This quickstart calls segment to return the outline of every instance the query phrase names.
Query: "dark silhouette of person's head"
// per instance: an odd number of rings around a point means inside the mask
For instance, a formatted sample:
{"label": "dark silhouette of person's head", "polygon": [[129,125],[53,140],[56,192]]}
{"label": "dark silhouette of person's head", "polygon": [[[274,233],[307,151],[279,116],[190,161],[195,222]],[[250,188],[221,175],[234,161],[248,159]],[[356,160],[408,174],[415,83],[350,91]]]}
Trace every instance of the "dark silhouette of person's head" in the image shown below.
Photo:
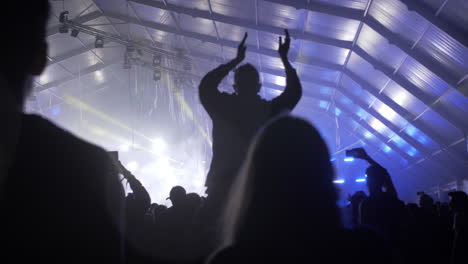
{"label": "dark silhouette of person's head", "polygon": [[366,169],[366,173],[367,177],[366,181],[370,195],[375,195],[381,193],[383,190],[385,179],[385,173],[386,173],[385,169],[381,167],[376,165],[372,165]]}
{"label": "dark silhouette of person's head", "polygon": [[451,199],[449,204],[451,209],[455,212],[463,212],[467,213],[468,211],[468,196],[465,192],[461,191],[453,191],[448,194]]}
{"label": "dark silhouette of person's head", "polygon": [[5,15],[1,16],[0,20],[4,26],[3,33],[6,38],[0,45],[0,50],[3,50],[2,60],[0,64],[0,73],[1,77],[6,84],[1,84],[1,89],[8,89],[18,104],[22,104],[24,99],[32,87],[33,76],[40,75],[46,66],[47,58],[46,27],[50,9],[48,0],[35,0],[26,2],[20,1],[7,1],[2,3],[4,11],[14,13],[14,15]]}
{"label": "dark silhouette of person's head", "polygon": [[427,210],[433,210],[434,208],[434,201],[432,197],[424,193],[420,195],[419,204],[420,208]]}
{"label": "dark silhouette of person's head", "polygon": [[186,194],[186,190],[181,186],[176,186],[171,189],[169,199],[171,200],[173,207],[178,207],[185,204],[187,196]]}
{"label": "dark silhouette of person's head", "polygon": [[253,65],[249,64],[245,64],[235,69],[234,82],[234,89],[238,95],[245,96],[255,96],[259,93],[261,86],[260,80],[260,76],[258,71]]}
{"label": "dark silhouette of person's head", "polygon": [[225,240],[227,244],[237,241],[273,240],[278,241],[281,237],[308,236],[319,229],[325,230],[340,227],[340,218],[337,204],[337,192],[333,183],[334,171],[326,144],[317,130],[309,122],[290,116],[283,116],[272,121],[263,128],[252,143],[242,171],[234,184],[226,212],[225,219]]}
{"label": "dark silhouette of person's head", "polygon": [[201,204],[201,197],[196,193],[188,193],[186,197],[188,206],[191,208],[196,208],[200,206]]}

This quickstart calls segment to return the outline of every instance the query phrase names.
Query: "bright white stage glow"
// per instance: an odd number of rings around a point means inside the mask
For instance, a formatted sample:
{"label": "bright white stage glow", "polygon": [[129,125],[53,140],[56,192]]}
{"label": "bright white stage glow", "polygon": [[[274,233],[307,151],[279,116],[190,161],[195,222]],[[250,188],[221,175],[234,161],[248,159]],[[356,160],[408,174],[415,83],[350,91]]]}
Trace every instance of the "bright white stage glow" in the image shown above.
{"label": "bright white stage glow", "polygon": [[377,110],[380,114],[388,120],[390,121],[394,121],[393,120],[396,115],[395,111],[386,105],[384,104],[382,104]]}
{"label": "bright white stage glow", "polygon": [[338,180],[334,180],[333,183],[338,184],[344,184],[345,182],[345,180],[343,179],[336,179]]}
{"label": "bright white stage glow", "polygon": [[46,74],[42,74],[39,78],[39,82],[42,84],[45,84],[49,82],[49,79],[47,75]]}
{"label": "bright white stage glow", "polygon": [[119,147],[119,151],[122,152],[128,152],[130,149],[130,145],[126,144],[121,144]]}
{"label": "bright white stage glow", "polygon": [[152,140],[152,151],[156,154],[160,155],[164,153],[166,151],[167,147],[167,145],[165,141],[159,138],[157,138]]}
{"label": "bright white stage glow", "polygon": [[275,76],[274,83],[279,86],[285,86],[286,84],[286,78],[281,76]]}
{"label": "bright white stage glow", "polygon": [[370,122],[370,126],[377,131],[381,133],[382,133],[383,129],[384,130],[386,126],[381,122],[377,119],[373,118],[374,119]]}
{"label": "bright white stage glow", "polygon": [[138,169],[139,165],[136,161],[132,161],[128,163],[127,162],[126,169],[127,169],[133,173]]}
{"label": "bright white stage glow", "polygon": [[352,157],[348,157],[344,158],[344,161],[347,162],[353,162],[354,160],[354,158]]}
{"label": "bright white stage glow", "polygon": [[358,183],[366,182],[366,179],[364,178],[359,178],[354,181]]}
{"label": "bright white stage glow", "polygon": [[94,72],[95,78],[98,82],[102,82],[104,79],[102,71],[99,70]]}

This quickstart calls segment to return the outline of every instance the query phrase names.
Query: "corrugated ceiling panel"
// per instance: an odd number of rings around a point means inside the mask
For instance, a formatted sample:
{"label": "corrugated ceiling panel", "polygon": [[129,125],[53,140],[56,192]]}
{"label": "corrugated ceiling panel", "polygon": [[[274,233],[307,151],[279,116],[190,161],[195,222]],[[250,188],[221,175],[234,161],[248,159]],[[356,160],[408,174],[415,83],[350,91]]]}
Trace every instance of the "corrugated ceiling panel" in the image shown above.
{"label": "corrugated ceiling panel", "polygon": [[345,74],[344,74],[341,79],[341,86],[346,90],[356,96],[359,96],[362,92],[363,91],[362,87],[358,84],[352,79]]}
{"label": "corrugated ceiling panel", "polygon": [[201,10],[209,11],[209,7],[208,2],[207,0],[189,0],[191,1],[183,0],[170,0],[172,1],[167,1],[170,2],[172,4],[178,5],[191,8],[195,8]]}
{"label": "corrugated ceiling panel", "polygon": [[425,126],[432,130],[432,132],[436,134],[443,139],[445,144],[450,144],[464,136],[463,135],[460,130],[454,127],[450,123],[435,112],[431,109],[427,110],[418,120],[423,122]]}
{"label": "corrugated ceiling panel", "polygon": [[211,4],[212,6],[213,12],[218,13],[225,15],[230,16],[240,17],[244,19],[251,20],[255,17],[255,6],[254,8],[255,1],[245,0],[211,0]]}
{"label": "corrugated ceiling panel", "polygon": [[430,57],[435,59],[449,69],[457,81],[467,74],[468,74],[468,49],[435,26],[431,26],[419,43],[416,47],[424,52],[429,53]]}
{"label": "corrugated ceiling panel", "polygon": [[[126,48],[122,45],[116,44],[113,45],[102,49],[95,49],[94,51],[104,62],[108,62],[120,59],[123,61],[123,56]],[[145,53],[144,52],[144,56],[149,56],[149,54]]]}
{"label": "corrugated ceiling panel", "polygon": [[412,95],[399,85],[393,81],[391,81],[384,90],[383,93],[395,102],[407,110],[415,116],[419,115],[427,107],[420,100]]}
{"label": "corrugated ceiling panel", "polygon": [[190,16],[182,14],[180,14],[177,19],[178,19],[179,24],[182,29],[185,30],[198,33],[212,36],[216,36],[216,33],[214,25],[212,21],[207,19],[201,18],[197,18]]}
{"label": "corrugated ceiling panel", "polygon": [[415,158],[421,158],[421,153],[417,150],[411,145],[406,141],[398,135],[394,135],[391,140],[393,142],[409,156]]}
{"label": "corrugated ceiling panel", "polygon": [[468,25],[468,1],[464,0],[450,0],[452,1],[448,1],[446,5],[443,9],[440,15],[445,20],[447,20],[453,23],[466,30],[466,26]]}
{"label": "corrugated ceiling panel", "polygon": [[449,91],[441,98],[440,103],[444,105],[444,107],[451,109],[452,109],[453,112],[457,112],[463,115],[465,115],[465,119],[468,114],[468,97],[467,97],[462,94],[457,90],[453,89]]}
{"label": "corrugated ceiling panel", "polygon": [[[258,1],[258,18],[260,23],[271,25],[282,28],[295,29],[302,29],[306,18],[307,12],[306,10],[299,10],[293,7],[283,5],[270,2]],[[249,18],[255,23],[255,15]]]}
{"label": "corrugated ceiling panel", "polygon": [[90,51],[87,52],[73,57],[72,57],[60,63],[71,72],[78,74],[78,72],[87,67],[94,65],[99,62],[99,61],[94,54]]}
{"label": "corrugated ceiling panel", "polygon": [[108,20],[108,18],[104,16],[102,16],[92,20],[91,20],[85,23],[84,24],[98,30],[111,33],[114,34],[119,34],[113,29],[115,28],[111,25],[110,24],[110,20]]}
{"label": "corrugated ceiling panel", "polygon": [[[82,45],[78,39],[72,37],[71,38],[69,34],[56,34],[47,38],[48,46],[48,55],[53,58],[59,55],[61,55],[66,54],[66,53],[79,48],[83,46]],[[79,38],[80,36],[85,34],[81,34],[80,33]]]}
{"label": "corrugated ceiling panel", "polygon": [[394,45],[391,45],[386,38],[385,38],[368,26],[364,25],[362,29],[358,39],[357,44],[360,47],[370,55],[387,66],[391,67],[392,69],[396,69],[398,66],[407,56],[404,52]]}
{"label": "corrugated ceiling panel", "polygon": [[[68,14],[69,19],[73,19],[74,18],[78,15],[90,5],[92,4],[92,0],[84,0],[80,1],[49,1],[50,3],[52,13],[57,15],[58,17],[63,10],[69,11],[69,16]],[[97,9],[93,4],[87,11],[80,15],[84,15],[98,10]]]}
{"label": "corrugated ceiling panel", "polygon": [[332,38],[337,39],[348,41],[353,41],[360,23],[359,21],[344,18],[311,11],[310,10],[306,23],[305,31],[311,33],[321,35]]}
{"label": "corrugated ceiling panel", "polygon": [[[447,113],[447,114],[453,122],[455,124],[463,131],[468,131],[468,121],[466,108],[468,104],[468,97],[464,96],[457,91],[452,88],[449,93],[451,92],[450,98],[445,95],[442,98],[440,102],[433,107],[434,111],[441,113]],[[457,105],[465,106],[465,111]]]}
{"label": "corrugated ceiling panel", "polygon": [[131,1],[131,5],[134,7],[124,11],[123,12],[124,15],[127,16],[127,14],[133,13],[133,9],[136,11],[136,15],[142,20],[151,21],[163,24],[175,26],[175,22],[172,18],[170,12],[161,9],[155,8],[140,4],[132,2]]}
{"label": "corrugated ceiling panel", "polygon": [[70,76],[70,74],[58,64],[51,64],[53,65],[49,65],[41,75],[40,77],[36,78],[36,79],[39,83],[43,85],[48,83],[62,79]]}
{"label": "corrugated ceiling panel", "polygon": [[438,77],[434,73],[412,58],[408,58],[405,62],[401,67],[398,73],[407,79],[417,87],[426,93],[430,95],[435,98],[442,95],[443,92],[449,88],[449,85]]}
{"label": "corrugated ceiling panel", "polygon": [[270,69],[280,70],[284,69],[283,63],[279,57],[272,57],[264,55],[260,55],[259,54],[262,65],[262,67]]}
{"label": "corrugated ceiling panel", "polygon": [[[134,40],[138,40],[151,39],[149,35],[147,34],[151,34],[151,36],[155,41],[160,42],[164,41],[167,37],[170,34],[162,31],[156,31],[148,28],[148,33],[143,26],[132,24],[116,24],[115,27],[121,35],[125,36],[129,36],[130,38]],[[94,38],[92,41],[94,42]]]}
{"label": "corrugated ceiling panel", "polygon": [[412,125],[410,123],[404,130],[403,132],[410,136],[417,141],[429,149],[433,150],[434,152],[438,146],[439,145],[421,131]]}
{"label": "corrugated ceiling panel", "polygon": [[[222,46],[213,43],[207,42],[203,42],[189,38],[185,38],[187,39],[188,46],[192,48],[190,49],[197,52],[195,53],[200,53],[209,56],[213,56],[214,58],[219,57],[219,59],[222,59],[221,54],[222,50]],[[230,58],[225,58],[228,59],[232,59]],[[215,61],[217,60],[212,60]]]}
{"label": "corrugated ceiling panel", "polygon": [[370,8],[369,13],[372,16],[383,25],[395,33],[399,34],[404,38],[414,43],[419,36],[423,33],[428,23],[427,21],[416,13],[408,11],[406,5],[400,1],[396,0],[374,0]]}
{"label": "corrugated ceiling panel", "polygon": [[373,105],[372,108],[377,111],[380,115],[396,126],[400,129],[404,128],[408,123],[409,122],[397,113],[391,108],[377,99]]}
{"label": "corrugated ceiling panel", "polygon": [[315,42],[313,42],[302,40],[301,54],[306,57],[318,58],[321,60],[337,64],[344,64],[347,55],[350,50],[339,48],[334,46],[326,45]]}
{"label": "corrugated ceiling panel", "polygon": [[130,14],[130,16],[134,16],[134,12],[129,12],[127,13],[127,9],[132,9],[127,6],[128,1],[124,0],[115,0],[111,1],[105,0],[93,0],[104,12],[108,11],[116,13]]}
{"label": "corrugated ceiling panel", "polygon": [[392,131],[379,120],[372,116],[368,116],[365,120],[369,125],[370,126],[375,130],[386,138],[391,138],[394,134]]}
{"label": "corrugated ceiling panel", "polygon": [[328,81],[332,82],[336,82],[340,73],[341,72],[337,71],[331,70],[320,67],[298,63],[295,63],[295,67],[301,67],[301,75],[305,75],[310,77]]}
{"label": "corrugated ceiling panel", "polygon": [[433,10],[437,10],[445,1],[446,0],[422,0],[423,4],[428,6],[432,8]]}
{"label": "corrugated ceiling panel", "polygon": [[[279,35],[265,32],[260,32],[259,30],[258,34],[259,42],[260,42],[260,46],[263,47],[274,50],[278,50],[278,41]],[[297,53],[298,51],[298,47],[300,42],[293,39],[292,38],[291,43],[290,53]],[[249,39],[254,40],[255,40],[256,35],[255,31],[252,31],[252,34],[249,30]],[[244,30],[240,36],[240,40],[242,38]],[[251,45],[257,45],[256,41]]]}
{"label": "corrugated ceiling panel", "polygon": [[382,89],[388,78],[382,72],[378,71],[368,62],[359,56],[353,53],[350,58],[347,67],[349,69],[368,82],[378,90]]}
{"label": "corrugated ceiling panel", "polygon": [[311,3],[312,5],[314,1],[315,2],[326,2],[327,4],[331,4],[339,6],[348,7],[350,8],[364,10],[367,4],[367,1],[369,0],[312,0]]}

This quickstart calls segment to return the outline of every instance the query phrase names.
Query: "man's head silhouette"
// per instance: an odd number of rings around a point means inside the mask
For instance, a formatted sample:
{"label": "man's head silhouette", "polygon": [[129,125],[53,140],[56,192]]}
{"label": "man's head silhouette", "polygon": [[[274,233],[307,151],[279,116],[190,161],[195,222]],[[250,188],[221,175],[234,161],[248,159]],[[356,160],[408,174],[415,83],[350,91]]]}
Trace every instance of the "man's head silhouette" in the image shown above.
{"label": "man's head silhouette", "polygon": [[3,8],[12,12],[17,12],[12,16],[2,16],[1,20],[5,26],[3,32],[7,39],[1,42],[0,48],[3,52],[2,61],[0,64],[0,74],[4,83],[2,89],[8,89],[18,104],[22,104],[22,102],[29,91],[34,76],[40,75],[46,66],[47,60],[46,26],[49,15],[49,4],[47,0],[36,0],[30,1],[25,5],[24,1],[6,1]]}
{"label": "man's head silhouette", "polygon": [[234,89],[238,95],[247,96],[253,96],[258,94],[260,90],[261,86],[259,73],[253,65],[249,64],[245,64],[235,69],[234,82],[234,86],[233,84]]}
{"label": "man's head silhouette", "polygon": [[186,200],[186,190],[181,186],[176,186],[172,188],[170,192],[170,197],[166,198],[169,199],[170,199],[173,205],[177,207],[183,205]]}

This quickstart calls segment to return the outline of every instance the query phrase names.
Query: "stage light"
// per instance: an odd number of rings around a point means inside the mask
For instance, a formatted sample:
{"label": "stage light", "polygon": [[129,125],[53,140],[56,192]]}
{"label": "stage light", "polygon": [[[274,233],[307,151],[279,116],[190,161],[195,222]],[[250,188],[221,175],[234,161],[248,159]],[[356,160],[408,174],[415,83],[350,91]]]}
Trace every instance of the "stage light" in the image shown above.
{"label": "stage light", "polygon": [[364,178],[359,178],[354,181],[358,183],[366,182],[366,179]]}
{"label": "stage light", "polygon": [[167,145],[165,141],[159,138],[155,138],[157,139],[152,140],[152,151],[157,154],[159,155],[163,153],[167,149]]}
{"label": "stage light", "polygon": [[49,79],[47,75],[46,74],[42,74],[39,78],[39,82],[42,84],[45,84],[49,82]]}
{"label": "stage light", "polygon": [[153,79],[154,81],[158,81],[161,80],[161,71],[159,70],[155,70],[153,74]]}
{"label": "stage light", "polygon": [[160,54],[155,54],[153,55],[153,59],[152,63],[153,67],[157,67],[161,65],[162,61],[162,58]]}
{"label": "stage light", "polygon": [[139,165],[136,161],[132,161],[128,163],[127,162],[126,169],[127,169],[132,172],[134,172],[138,169]]}
{"label": "stage light", "polygon": [[79,30],[77,29],[72,29],[71,34],[69,34],[73,37],[77,37],[79,33]]}
{"label": "stage light", "polygon": [[286,78],[281,76],[275,76],[274,83],[279,86],[285,86],[286,84]]}
{"label": "stage light", "polygon": [[352,157],[348,157],[344,158],[344,161],[347,162],[353,162],[354,160],[354,158]]}
{"label": "stage light", "polygon": [[119,151],[124,152],[128,152],[130,149],[130,145],[126,144],[121,144],[119,147]]}
{"label": "stage light", "polygon": [[97,36],[95,42],[95,48],[103,48],[104,46],[104,39],[101,37]]}
{"label": "stage light", "polygon": [[99,71],[95,71],[95,78],[98,82],[102,82],[104,79],[104,77],[102,71],[98,70]]}
{"label": "stage light", "polygon": [[329,161],[334,162],[336,159],[336,157],[333,157],[329,159],[331,160]]}
{"label": "stage light", "polygon": [[338,180],[334,180],[333,183],[338,184],[344,184],[345,182],[345,180],[343,179],[336,179]]}

